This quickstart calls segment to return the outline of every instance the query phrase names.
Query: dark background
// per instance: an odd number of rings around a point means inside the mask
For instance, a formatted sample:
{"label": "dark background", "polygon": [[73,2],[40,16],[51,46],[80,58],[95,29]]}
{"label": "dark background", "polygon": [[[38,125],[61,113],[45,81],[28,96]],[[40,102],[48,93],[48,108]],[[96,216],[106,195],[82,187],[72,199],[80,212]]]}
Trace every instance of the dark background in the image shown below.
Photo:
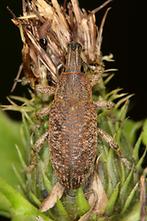
{"label": "dark background", "polygon": [[[147,117],[147,92],[146,69],[146,62],[147,64],[145,45],[146,42],[145,37],[146,20],[144,10],[145,12],[145,4],[136,0],[115,0],[110,4],[112,8],[109,13],[104,29],[102,50],[103,54],[113,53],[115,61],[112,66],[119,69],[115,76],[109,85],[110,90],[118,87],[123,88],[125,92],[131,93],[135,94],[131,101],[130,109],[128,114],[130,118],[138,121]],[[6,103],[6,98],[10,93],[11,88],[21,62],[21,49],[22,45],[18,29],[14,26],[10,20],[11,16],[6,9],[7,4],[18,17],[21,13],[21,0],[0,0],[0,63],[1,67],[0,78],[0,103]],[[105,0],[79,0],[81,7],[91,10],[95,8]],[[18,85],[14,93],[12,94],[24,95],[26,91],[25,88]],[[102,10],[100,14],[98,12],[97,18],[103,14],[105,10]],[[13,114],[12,117],[18,119],[19,114]]]}

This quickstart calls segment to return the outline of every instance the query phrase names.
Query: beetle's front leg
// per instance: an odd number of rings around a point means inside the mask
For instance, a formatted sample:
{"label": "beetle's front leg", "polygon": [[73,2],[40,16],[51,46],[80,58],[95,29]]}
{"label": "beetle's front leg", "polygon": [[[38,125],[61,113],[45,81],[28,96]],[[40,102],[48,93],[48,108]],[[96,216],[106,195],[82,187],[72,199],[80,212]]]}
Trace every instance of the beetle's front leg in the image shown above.
{"label": "beetle's front leg", "polygon": [[[54,95],[55,91],[55,88],[50,86],[46,86],[38,85],[36,87],[36,92],[39,93],[49,96]],[[46,105],[48,106],[42,108],[41,111],[39,111],[36,113],[37,117],[43,117],[49,115],[50,109],[50,105]]]}
{"label": "beetle's front leg", "polygon": [[113,108],[114,107],[114,103],[113,103],[109,101],[102,100],[94,102],[94,104],[97,110],[98,109],[108,109],[109,110]]}
{"label": "beetle's front leg", "polygon": [[45,94],[46,95],[50,96],[54,94],[55,92],[55,87],[51,86],[47,86],[39,85],[40,84],[36,85],[36,89],[35,87],[37,93]]}
{"label": "beetle's front leg", "polygon": [[90,74],[90,76],[89,77],[91,86],[93,87],[97,84],[101,82],[103,73],[104,73],[104,68],[102,64],[101,64],[97,66],[93,65],[87,65],[87,69],[89,70]]}

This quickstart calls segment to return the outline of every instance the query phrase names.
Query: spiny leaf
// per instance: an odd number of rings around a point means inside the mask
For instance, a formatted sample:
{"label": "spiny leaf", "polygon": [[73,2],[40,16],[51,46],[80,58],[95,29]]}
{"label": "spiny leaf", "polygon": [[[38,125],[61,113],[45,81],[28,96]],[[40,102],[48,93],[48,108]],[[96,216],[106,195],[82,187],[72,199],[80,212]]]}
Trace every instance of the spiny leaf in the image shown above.
{"label": "spiny leaf", "polygon": [[24,170],[28,167],[27,166],[24,160],[24,158],[21,152],[19,147],[18,146],[17,144],[16,147],[16,148],[18,155],[21,165]]}
{"label": "spiny leaf", "polygon": [[[7,199],[11,206],[11,213],[13,210],[13,216],[20,216],[24,217],[24,215],[28,217],[35,217],[39,216],[42,217],[43,221],[50,221],[52,220],[41,213],[41,212],[32,205],[18,192],[4,181],[4,180],[0,178],[0,191],[5,197]],[[15,220],[14,218],[13,220]]]}
{"label": "spiny leaf", "polygon": [[108,186],[107,193],[109,197],[110,193],[112,193],[113,189],[117,182],[117,174],[116,169],[114,163],[115,159],[114,161],[114,154],[111,148],[109,151],[109,152],[107,160],[107,166],[108,180],[109,178],[108,182]]}
{"label": "spiny leaf", "polygon": [[118,220],[121,221],[140,221],[140,203],[138,202],[132,207],[133,208],[129,210],[127,214],[124,214],[124,216]]}
{"label": "spiny leaf", "polygon": [[110,55],[104,55],[102,58],[103,62],[104,61],[114,62],[113,56],[114,57],[112,53],[108,54]]}
{"label": "spiny leaf", "polygon": [[14,164],[13,166],[12,164],[13,172],[14,170],[14,175],[15,175],[19,182],[20,187],[21,185],[22,190],[25,190],[25,182],[24,175],[23,177],[21,173],[20,175],[20,173]]}
{"label": "spiny leaf", "polygon": [[[33,99],[28,99],[24,97],[16,96],[12,96],[12,95],[8,97],[12,98],[14,100],[19,101],[23,103],[23,105],[25,105],[29,106],[30,105],[31,107],[34,99],[32,98]],[[12,101],[12,100],[11,99],[11,101]],[[14,102],[14,104],[15,104],[15,103]]]}
{"label": "spiny leaf", "polygon": [[45,173],[45,172],[42,165],[41,166],[41,170],[43,178],[45,188],[46,188],[49,193],[52,189],[52,186],[50,181],[46,174]]}
{"label": "spiny leaf", "polygon": [[4,113],[0,112],[0,150],[1,148],[0,157],[0,177],[4,178],[8,183],[14,186],[18,185],[18,181],[14,174],[14,172],[11,165],[15,163],[16,167],[21,168],[21,167],[18,155],[16,150],[15,147],[16,144],[21,147],[21,151],[23,156],[24,156],[23,143],[22,145],[20,131],[21,125],[20,123],[16,123],[16,122],[9,119]]}
{"label": "spiny leaf", "polygon": [[128,193],[130,189],[130,183],[132,179],[134,168],[132,168],[125,181],[122,185],[120,193],[120,199],[121,205],[123,205],[127,197]]}
{"label": "spiny leaf", "polygon": [[132,190],[128,196],[128,197],[125,202],[124,207],[122,209],[121,214],[123,214],[129,207],[133,199],[135,194],[138,187],[138,183],[137,183]]}
{"label": "spiny leaf", "polygon": [[142,132],[138,138],[137,142],[136,142],[134,147],[133,150],[133,154],[132,154],[135,161],[138,162],[139,156],[139,150],[141,145],[142,139]]}
{"label": "spiny leaf", "polygon": [[107,206],[105,212],[107,215],[112,214],[113,211],[117,200],[118,198],[119,193],[119,189],[120,183],[118,183],[114,189],[108,201]]}
{"label": "spiny leaf", "polygon": [[61,200],[57,200],[56,206],[60,217],[60,220],[66,221],[70,221],[70,217],[69,217],[67,212],[64,206],[63,207],[63,202],[62,204]]}
{"label": "spiny leaf", "polygon": [[124,97],[117,102],[115,106],[116,110],[117,109],[124,103],[130,99],[130,97],[134,96],[133,95],[129,95],[125,96],[127,94],[124,94]]}
{"label": "spiny leaf", "polygon": [[[125,102],[118,112],[118,120],[121,122],[123,122],[126,116],[126,115],[128,108],[128,100],[125,101]],[[114,107],[117,108],[117,105]]]}
{"label": "spiny leaf", "polygon": [[147,147],[147,121],[146,119],[143,125],[142,139],[142,140],[145,146],[146,145]]}
{"label": "spiny leaf", "polygon": [[25,148],[26,146],[28,148],[29,145],[30,147],[30,134],[28,122],[24,115],[22,115],[22,121],[21,134],[22,136],[21,137]]}
{"label": "spiny leaf", "polygon": [[125,181],[126,177],[126,172],[125,167],[123,162],[120,162],[120,181],[122,186]]}
{"label": "spiny leaf", "polygon": [[35,194],[30,191],[29,194],[29,198],[31,199],[31,203],[32,201],[36,206],[40,207],[41,203],[40,201]]}
{"label": "spiny leaf", "polygon": [[[114,74],[109,75],[105,80],[104,83],[105,85],[108,84],[109,81],[113,78]],[[113,69],[112,68],[112,70],[113,70]]]}
{"label": "spiny leaf", "polygon": [[83,192],[82,188],[79,188],[77,191],[76,199],[76,203],[78,211],[79,216],[81,216],[82,215],[90,209],[90,207],[87,201]]}
{"label": "spiny leaf", "polygon": [[125,135],[126,136],[128,140],[131,145],[134,143],[136,137],[136,133],[138,129],[142,126],[142,122],[141,121],[137,122],[134,121],[130,119],[129,119],[125,120],[125,121],[123,126]]}
{"label": "spiny leaf", "polygon": [[46,188],[49,192],[51,191],[52,187],[51,183],[46,175],[43,173],[44,184]]}
{"label": "spiny leaf", "polygon": [[10,203],[4,195],[4,193],[3,195],[0,191],[0,215],[4,215],[5,217],[9,217],[11,212],[11,204]]}
{"label": "spiny leaf", "polygon": [[[22,215],[16,214],[18,215],[14,215],[12,219],[12,221],[48,221],[46,220],[48,219],[46,219],[40,216],[32,215],[28,215],[24,214]],[[51,219],[50,219],[47,220],[49,221],[51,221]]]}
{"label": "spiny leaf", "polygon": [[139,170],[140,170],[143,162],[145,158],[147,151],[147,145],[142,156],[138,162],[136,166],[136,169]]}
{"label": "spiny leaf", "polygon": [[20,106],[16,104],[15,105],[12,101],[11,103],[13,104],[9,105],[1,105],[1,108],[4,110],[10,110],[12,111],[23,112],[21,113],[26,112],[32,112],[33,110],[34,109],[30,106]]}
{"label": "spiny leaf", "polygon": [[118,89],[113,90],[106,94],[106,95],[107,100],[108,98],[112,101],[121,97],[125,96],[126,94],[127,93],[123,93],[119,94],[120,90],[121,91],[123,90],[120,88],[116,88]]}

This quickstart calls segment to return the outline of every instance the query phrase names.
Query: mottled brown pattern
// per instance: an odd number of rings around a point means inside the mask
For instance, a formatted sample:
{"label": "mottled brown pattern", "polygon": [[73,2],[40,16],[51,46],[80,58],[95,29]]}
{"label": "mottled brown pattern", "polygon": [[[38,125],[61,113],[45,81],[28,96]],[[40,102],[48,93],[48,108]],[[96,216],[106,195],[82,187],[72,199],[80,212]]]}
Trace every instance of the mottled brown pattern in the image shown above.
{"label": "mottled brown pattern", "polygon": [[55,98],[51,108],[49,122],[49,147],[50,147],[52,163],[60,183],[67,188],[70,189],[78,188],[81,184],[85,184],[89,176],[93,173],[96,154],[97,135],[96,110],[92,101],[92,92],[90,84],[86,78],[85,74],[76,72],[65,72],[61,74],[58,86],[55,94]]}

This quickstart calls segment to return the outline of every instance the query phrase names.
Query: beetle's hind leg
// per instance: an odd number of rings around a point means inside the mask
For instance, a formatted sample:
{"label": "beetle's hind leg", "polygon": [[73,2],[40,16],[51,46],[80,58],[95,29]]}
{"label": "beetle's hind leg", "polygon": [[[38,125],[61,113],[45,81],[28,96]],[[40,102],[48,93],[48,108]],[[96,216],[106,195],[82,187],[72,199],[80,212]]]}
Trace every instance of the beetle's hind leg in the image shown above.
{"label": "beetle's hind leg", "polygon": [[97,132],[98,136],[102,138],[102,140],[105,140],[109,145],[116,153],[118,157],[119,157],[122,162],[123,163],[124,163],[127,168],[130,168],[130,162],[124,157],[122,152],[121,152],[120,148],[116,142],[115,142],[113,137],[101,129],[99,128],[97,128]]}
{"label": "beetle's hind leg", "polygon": [[[32,148],[31,159],[30,165],[28,166],[27,171],[29,172],[34,171],[32,170],[36,167],[37,161],[37,157],[39,153],[43,147],[43,145],[49,134],[48,130],[47,132],[46,132],[42,135],[41,136],[35,143]],[[36,88],[36,93],[38,93],[49,96],[53,95],[55,91],[55,87],[47,86],[37,85]],[[36,113],[36,116],[39,118],[41,118],[45,116],[48,116],[50,112],[50,106],[52,105],[48,105],[44,107],[41,110]]]}
{"label": "beetle's hind leg", "polygon": [[40,117],[38,118],[42,117],[41,118],[47,116],[49,115],[50,111],[50,106],[46,106],[44,107],[39,111],[36,113],[37,117]]}

